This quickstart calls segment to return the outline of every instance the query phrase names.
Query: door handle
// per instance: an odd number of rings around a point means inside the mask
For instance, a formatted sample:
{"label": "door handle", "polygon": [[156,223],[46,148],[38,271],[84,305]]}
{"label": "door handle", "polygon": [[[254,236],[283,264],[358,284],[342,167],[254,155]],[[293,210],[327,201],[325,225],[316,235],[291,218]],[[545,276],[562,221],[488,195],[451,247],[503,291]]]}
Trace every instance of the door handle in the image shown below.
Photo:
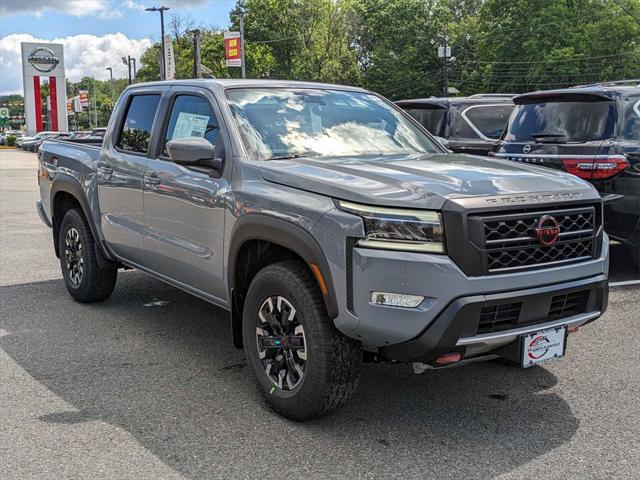
{"label": "door handle", "polygon": [[97,172],[98,179],[103,180],[109,180],[113,172],[113,168],[105,166],[102,166],[98,167]]}
{"label": "door handle", "polygon": [[150,174],[152,175],[145,175],[143,180],[144,188],[151,189],[155,189],[161,182],[160,178],[159,178],[154,174]]}

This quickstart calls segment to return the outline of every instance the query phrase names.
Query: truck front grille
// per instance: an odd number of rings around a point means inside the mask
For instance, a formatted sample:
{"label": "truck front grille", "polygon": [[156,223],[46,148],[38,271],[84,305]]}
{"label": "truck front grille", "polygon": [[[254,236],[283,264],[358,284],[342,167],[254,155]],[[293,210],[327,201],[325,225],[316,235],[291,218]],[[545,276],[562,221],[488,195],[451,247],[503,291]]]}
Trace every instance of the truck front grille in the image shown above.
{"label": "truck front grille", "polygon": [[514,328],[518,321],[522,304],[519,302],[489,306],[481,308],[478,330],[478,334],[487,333]]}
{"label": "truck front grille", "polygon": [[[491,274],[546,267],[555,264],[585,261],[594,257],[596,240],[598,229],[595,207],[584,207],[586,208],[499,214],[483,214],[470,217],[471,224],[476,226],[475,230],[479,238],[470,240],[478,245],[483,253],[485,272]],[[559,232],[556,242],[551,245],[544,245],[537,236],[536,229],[541,217],[546,215],[552,216],[558,222]]]}
{"label": "truck front grille", "polygon": [[585,311],[589,296],[589,290],[575,292],[554,296],[552,299],[548,316],[549,320],[555,320],[565,318],[582,313]]}
{"label": "truck front grille", "polygon": [[[586,312],[589,300],[590,290],[583,290],[560,294],[553,296],[528,299],[522,302],[501,303],[482,307],[479,316],[477,334],[483,334],[497,332],[540,323],[562,319],[581,314]],[[531,310],[537,310],[542,303],[542,312],[549,312],[545,315],[531,317]]]}

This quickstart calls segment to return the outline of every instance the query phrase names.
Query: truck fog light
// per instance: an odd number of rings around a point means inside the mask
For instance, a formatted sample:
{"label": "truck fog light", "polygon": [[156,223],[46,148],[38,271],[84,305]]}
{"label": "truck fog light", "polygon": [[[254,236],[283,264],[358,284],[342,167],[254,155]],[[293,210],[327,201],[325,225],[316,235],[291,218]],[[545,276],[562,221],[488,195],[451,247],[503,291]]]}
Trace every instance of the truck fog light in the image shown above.
{"label": "truck fog light", "polygon": [[423,296],[413,295],[382,292],[377,292],[373,291],[371,295],[371,302],[378,305],[392,306],[410,308],[415,308],[423,302],[424,298]]}

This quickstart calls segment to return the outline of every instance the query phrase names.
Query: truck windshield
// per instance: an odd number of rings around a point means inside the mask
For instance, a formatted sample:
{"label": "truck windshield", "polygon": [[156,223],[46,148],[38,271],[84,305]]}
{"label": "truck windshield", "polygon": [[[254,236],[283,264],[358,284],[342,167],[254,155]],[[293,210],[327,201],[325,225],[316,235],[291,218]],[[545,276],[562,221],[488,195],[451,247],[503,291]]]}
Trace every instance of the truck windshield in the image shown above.
{"label": "truck windshield", "polygon": [[253,159],[272,159],[307,156],[344,156],[435,153],[441,151],[409,120],[377,96],[362,92],[314,89],[265,88],[261,89],[230,89],[226,93],[230,107],[248,153]]}
{"label": "truck windshield", "polygon": [[596,101],[572,101],[568,98],[561,101],[545,101],[516,105],[513,113],[510,118],[504,140],[509,141],[531,141],[561,143],[595,141],[609,138],[613,132],[615,109],[615,102],[604,99]]}

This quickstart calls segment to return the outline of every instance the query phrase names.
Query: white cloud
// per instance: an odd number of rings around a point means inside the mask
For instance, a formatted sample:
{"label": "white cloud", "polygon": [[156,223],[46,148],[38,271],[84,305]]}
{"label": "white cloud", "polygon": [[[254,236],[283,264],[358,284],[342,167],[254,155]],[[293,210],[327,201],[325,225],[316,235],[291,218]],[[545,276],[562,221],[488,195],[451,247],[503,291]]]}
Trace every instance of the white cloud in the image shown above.
{"label": "white cloud", "polygon": [[109,66],[113,68],[114,78],[123,78],[127,76],[127,67],[122,63],[121,56],[130,55],[139,60],[143,52],[151,45],[151,41],[147,39],[136,40],[130,39],[121,33],[99,36],[84,34],[49,40],[38,39],[28,34],[13,34],[0,38],[0,94],[15,93],[22,93],[22,69],[20,53],[20,42],[41,42],[62,43],[64,47],[64,61],[67,78],[73,81],[77,81],[86,76],[94,75],[96,79],[105,80],[109,79],[109,72],[104,69]]}
{"label": "white cloud", "polygon": [[125,0],[124,2],[127,7],[131,9],[142,10],[148,7],[154,6],[158,7],[162,5],[172,8],[182,7],[180,8],[198,7],[207,4],[210,0],[135,0]]}
{"label": "white cloud", "polygon": [[33,14],[39,16],[48,10],[54,10],[59,13],[64,13],[76,16],[81,16],[96,15],[113,17],[114,10],[109,9],[108,0],[32,0],[28,1],[22,0],[1,0],[0,5],[0,15],[28,14]]}
{"label": "white cloud", "polygon": [[146,7],[165,5],[171,8],[183,8],[198,7],[207,4],[210,0],[92,0],[0,0],[0,15],[6,16],[20,14],[29,14],[40,16],[47,10],[79,17],[84,16],[97,16],[103,18],[119,18],[123,15],[121,9],[123,7],[133,10],[143,11]]}

